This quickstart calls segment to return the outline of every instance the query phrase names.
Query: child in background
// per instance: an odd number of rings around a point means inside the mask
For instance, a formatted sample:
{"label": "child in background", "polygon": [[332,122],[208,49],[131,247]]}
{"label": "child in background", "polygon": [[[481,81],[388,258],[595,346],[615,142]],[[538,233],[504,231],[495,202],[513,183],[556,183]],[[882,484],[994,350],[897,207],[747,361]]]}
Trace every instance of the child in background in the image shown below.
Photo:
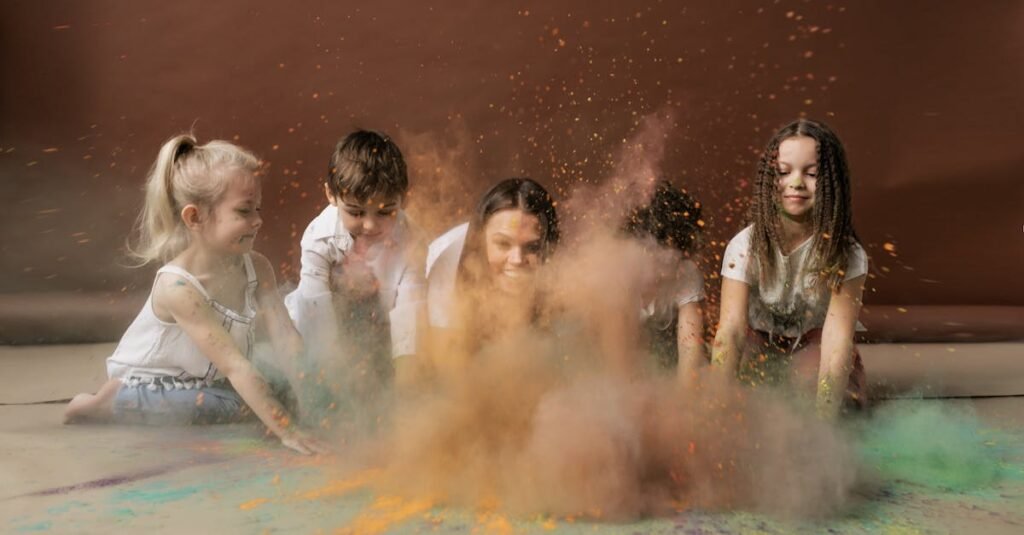
{"label": "child in background", "polygon": [[406,164],[398,147],[387,135],[359,129],[340,140],[331,156],[324,189],[329,205],[310,222],[301,239],[301,268],[299,286],[285,298],[286,306],[306,344],[314,379],[332,392],[313,395],[318,399],[306,401],[316,413],[345,399],[365,402],[374,397],[395,369],[400,380],[416,352],[425,301],[421,238],[403,212],[408,186]]}
{"label": "child in background", "polygon": [[790,123],[777,132],[764,151],[757,175],[752,213],[753,223],[731,240],[724,254],[722,272],[721,318],[713,349],[713,364],[731,375],[739,368],[741,376],[757,381],[777,379],[780,371],[800,381],[816,384],[818,412],[827,417],[836,417],[844,400],[862,407],[866,402],[865,374],[854,339],[868,265],[867,256],[857,240],[852,221],[850,175],[843,146],[834,132],[822,123],[803,119]]}
{"label": "child in background", "polygon": [[700,204],[686,193],[666,181],[661,181],[656,186],[647,204],[633,209],[622,226],[624,232],[635,239],[642,241],[655,269],[641,287],[640,313],[649,347],[660,365],[667,368],[677,366],[678,377],[685,382],[692,381],[700,367],[707,362],[704,340],[704,323],[701,302],[705,298],[703,276],[698,266],[691,258],[699,237]]}
{"label": "child in background", "polygon": [[232,422],[244,419],[251,410],[284,445],[305,454],[325,452],[323,444],[291,426],[289,417],[251,361],[258,312],[276,351],[294,359],[302,350],[302,343],[291,324],[277,290],[273,269],[266,258],[252,250],[255,237],[262,224],[259,162],[254,155],[230,143],[216,140],[200,147],[192,136],[182,135],[165,142],[148,179],[144,206],[139,221],[140,238],[133,253],[143,265],[158,260],[166,262],[157,272],[151,295],[107,362],[109,380],[97,394],[77,394],[64,414],[66,423],[89,420],[152,424]]}

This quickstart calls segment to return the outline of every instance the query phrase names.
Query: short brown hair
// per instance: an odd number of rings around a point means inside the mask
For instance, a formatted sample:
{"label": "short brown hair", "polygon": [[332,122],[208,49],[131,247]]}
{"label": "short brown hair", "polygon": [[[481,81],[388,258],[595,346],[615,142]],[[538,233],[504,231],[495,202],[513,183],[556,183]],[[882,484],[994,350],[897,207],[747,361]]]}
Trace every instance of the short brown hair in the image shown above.
{"label": "short brown hair", "polygon": [[338,198],[351,196],[362,203],[375,196],[387,198],[404,197],[408,189],[407,169],[401,151],[388,135],[379,132],[364,130],[358,130],[349,134],[336,145],[329,162],[327,183],[332,195]]}

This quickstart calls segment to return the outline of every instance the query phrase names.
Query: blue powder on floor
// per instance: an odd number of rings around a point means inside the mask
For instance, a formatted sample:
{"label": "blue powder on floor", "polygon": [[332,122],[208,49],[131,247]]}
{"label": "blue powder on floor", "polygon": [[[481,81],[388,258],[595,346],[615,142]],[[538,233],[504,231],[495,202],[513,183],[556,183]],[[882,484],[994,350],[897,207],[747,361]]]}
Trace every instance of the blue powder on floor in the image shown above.
{"label": "blue powder on floor", "polygon": [[148,485],[139,489],[127,490],[118,492],[112,499],[113,502],[131,502],[149,504],[161,504],[181,500],[199,492],[204,489],[199,486],[195,486],[173,487],[169,488],[166,484],[159,483]]}

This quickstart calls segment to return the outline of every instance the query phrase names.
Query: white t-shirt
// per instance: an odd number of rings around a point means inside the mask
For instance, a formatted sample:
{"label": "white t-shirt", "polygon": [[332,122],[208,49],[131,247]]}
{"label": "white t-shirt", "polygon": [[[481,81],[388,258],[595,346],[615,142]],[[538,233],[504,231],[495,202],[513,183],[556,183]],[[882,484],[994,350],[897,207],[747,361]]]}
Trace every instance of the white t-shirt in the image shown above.
{"label": "white t-shirt", "polygon": [[[776,277],[764,286],[760,285],[758,261],[751,261],[750,243],[753,227],[749,226],[736,235],[729,243],[724,254],[721,275],[726,278],[746,283],[750,286],[748,317],[750,327],[756,330],[789,337],[798,337],[811,330],[823,327],[831,296],[830,288],[815,284],[815,276],[804,271],[811,258],[813,237],[801,244],[788,256],[782,255],[778,248],[773,251],[776,256]],[[868,267],[867,255],[860,244],[854,242],[844,277],[847,280],[866,275]],[[858,321],[857,330],[865,330]]]}
{"label": "white t-shirt", "polygon": [[687,304],[701,301],[705,298],[704,283],[704,277],[696,263],[690,259],[683,260],[679,278],[675,280],[670,288],[665,289],[663,293],[668,299],[659,297],[641,309],[641,318],[645,320],[662,321],[671,321],[677,308]]}
{"label": "white t-shirt", "polygon": [[426,263],[427,295],[427,305],[429,324],[434,327],[451,327],[454,319],[455,297],[455,285],[459,261],[464,247],[469,223],[463,223],[449,230],[432,242],[428,248]]}
{"label": "white t-shirt", "polygon": [[[301,240],[301,268],[299,286],[285,298],[286,308],[307,345],[337,344],[333,339],[337,334],[337,319],[332,303],[331,272],[342,268],[342,263],[354,244],[353,238],[339,222],[337,206],[328,205],[307,227]],[[417,237],[404,213],[400,212],[390,240],[381,245],[375,245],[367,255],[367,265],[379,283],[378,294],[381,310],[388,312],[393,356],[412,354],[416,351],[417,330],[425,299],[425,288],[422,266],[417,260]]]}

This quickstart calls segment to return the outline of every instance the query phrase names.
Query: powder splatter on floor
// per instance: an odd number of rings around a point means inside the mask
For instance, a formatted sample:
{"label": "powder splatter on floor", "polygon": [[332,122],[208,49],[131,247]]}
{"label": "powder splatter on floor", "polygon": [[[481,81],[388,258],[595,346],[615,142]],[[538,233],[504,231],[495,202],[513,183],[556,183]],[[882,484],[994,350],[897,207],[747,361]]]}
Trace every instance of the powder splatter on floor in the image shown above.
{"label": "powder splatter on floor", "polygon": [[203,440],[179,441],[170,445],[207,462],[184,463],[176,469],[106,487],[83,487],[61,494],[29,495],[33,489],[0,499],[0,531],[15,533],[106,533],[131,529],[158,529],[164,531],[206,525],[219,531],[255,533],[405,533],[458,531],[470,533],[818,533],[958,533],[982,530],[987,533],[1024,533],[1024,429],[996,429],[981,421],[965,404],[945,402],[906,402],[880,408],[869,420],[851,423],[859,439],[869,481],[842,513],[831,518],[788,520],[742,512],[684,511],[669,517],[644,519],[626,523],[601,523],[585,516],[553,517],[540,514],[525,518],[506,516],[497,509],[474,511],[447,508],[430,500],[376,495],[371,490],[379,471],[367,470],[340,473],[324,459],[300,458],[254,435],[255,431],[247,427],[210,431]]}

